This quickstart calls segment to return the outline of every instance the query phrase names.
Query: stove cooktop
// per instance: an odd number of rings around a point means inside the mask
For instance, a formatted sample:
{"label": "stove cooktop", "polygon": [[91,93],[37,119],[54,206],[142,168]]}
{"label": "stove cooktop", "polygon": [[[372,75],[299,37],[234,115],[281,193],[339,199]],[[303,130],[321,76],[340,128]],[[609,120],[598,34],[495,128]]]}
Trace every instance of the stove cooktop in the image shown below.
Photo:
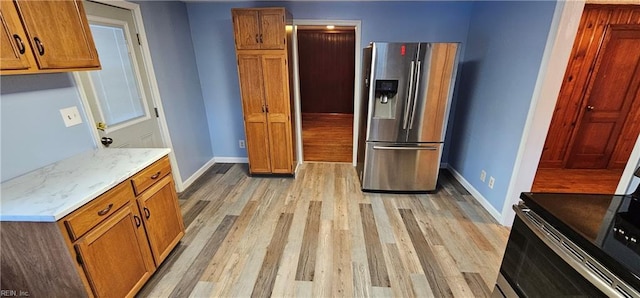
{"label": "stove cooktop", "polygon": [[542,193],[522,193],[520,197],[531,210],[535,212],[580,247],[603,264],[613,273],[635,288],[640,290],[640,199],[634,198],[629,195],[577,194]]}

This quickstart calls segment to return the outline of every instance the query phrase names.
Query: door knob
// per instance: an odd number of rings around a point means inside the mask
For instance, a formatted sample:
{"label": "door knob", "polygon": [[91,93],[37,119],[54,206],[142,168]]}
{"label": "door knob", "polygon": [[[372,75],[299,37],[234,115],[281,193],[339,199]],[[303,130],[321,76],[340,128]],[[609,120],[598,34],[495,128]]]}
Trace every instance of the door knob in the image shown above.
{"label": "door knob", "polygon": [[587,111],[591,111],[594,110],[594,106],[588,105],[586,108]]}
{"label": "door knob", "polygon": [[109,147],[109,144],[110,146],[113,142],[113,139],[112,138],[104,137],[102,139],[101,137],[101,142],[105,147]]}

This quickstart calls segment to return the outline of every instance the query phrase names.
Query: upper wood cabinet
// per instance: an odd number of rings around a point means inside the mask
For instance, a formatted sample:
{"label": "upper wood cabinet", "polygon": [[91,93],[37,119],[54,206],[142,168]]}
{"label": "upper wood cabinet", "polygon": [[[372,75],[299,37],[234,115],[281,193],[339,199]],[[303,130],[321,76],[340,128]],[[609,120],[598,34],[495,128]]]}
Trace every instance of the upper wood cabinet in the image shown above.
{"label": "upper wood cabinet", "polygon": [[1,74],[20,74],[42,72],[56,72],[82,70],[96,70],[101,68],[98,56],[81,0],[47,1],[13,0],[15,1],[1,1],[2,43],[0,59]]}
{"label": "upper wood cabinet", "polygon": [[236,49],[240,50],[257,49],[285,49],[286,45],[286,30],[285,25],[286,13],[284,8],[262,8],[258,9],[232,9],[232,13],[234,28],[236,45]]}

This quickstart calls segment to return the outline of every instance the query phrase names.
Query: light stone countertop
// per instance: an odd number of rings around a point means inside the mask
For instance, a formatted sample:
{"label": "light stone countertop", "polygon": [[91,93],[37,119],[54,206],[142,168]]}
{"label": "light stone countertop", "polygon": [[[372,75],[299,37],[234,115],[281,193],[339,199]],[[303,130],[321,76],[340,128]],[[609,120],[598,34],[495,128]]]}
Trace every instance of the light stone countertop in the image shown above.
{"label": "light stone countertop", "polygon": [[152,149],[98,149],[86,152],[41,168],[26,174],[4,182],[0,186],[0,221],[54,222],[67,215],[166,155],[171,151],[166,148],[154,148]]}

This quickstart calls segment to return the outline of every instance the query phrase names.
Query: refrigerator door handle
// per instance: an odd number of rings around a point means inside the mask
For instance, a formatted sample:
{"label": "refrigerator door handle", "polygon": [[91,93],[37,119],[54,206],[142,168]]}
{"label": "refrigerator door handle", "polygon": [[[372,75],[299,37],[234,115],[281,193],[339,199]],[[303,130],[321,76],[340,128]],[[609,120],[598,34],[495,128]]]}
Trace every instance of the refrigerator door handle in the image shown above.
{"label": "refrigerator door handle", "polygon": [[[412,109],[409,122],[409,130],[413,129],[413,125],[415,113],[418,97],[418,93],[417,89],[414,93],[412,103]],[[421,61],[417,61],[417,72],[415,82],[416,88],[420,83],[421,65]]]}
{"label": "refrigerator door handle", "polygon": [[405,108],[403,120],[403,129],[407,129],[407,124],[409,115],[410,105],[410,100],[412,93],[414,85],[414,79],[413,81],[414,75],[415,61],[411,61],[409,76],[409,86],[407,96],[407,101],[405,104]]}
{"label": "refrigerator door handle", "polygon": [[373,146],[373,149],[378,150],[425,150],[434,151],[438,149],[437,147],[433,146]]}

